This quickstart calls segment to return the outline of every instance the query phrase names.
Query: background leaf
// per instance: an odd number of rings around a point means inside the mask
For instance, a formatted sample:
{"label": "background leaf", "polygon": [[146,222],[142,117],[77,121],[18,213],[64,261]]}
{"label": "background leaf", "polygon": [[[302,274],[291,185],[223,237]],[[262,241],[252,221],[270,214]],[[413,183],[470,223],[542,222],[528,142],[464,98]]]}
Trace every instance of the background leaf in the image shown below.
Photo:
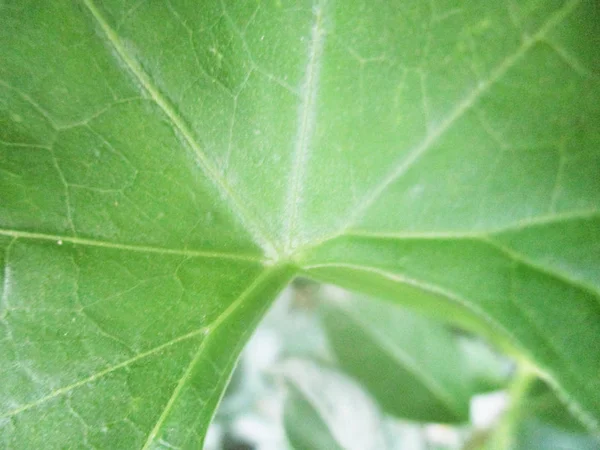
{"label": "background leaf", "polygon": [[499,428],[497,434],[491,438],[487,448],[491,450],[500,450],[506,448],[518,450],[522,449],[559,450],[590,450],[598,448],[599,443],[598,439],[591,435],[573,416],[550,388],[542,380],[534,379],[529,382],[523,395],[514,399],[514,403],[507,413],[505,428]]}
{"label": "background leaf", "polygon": [[[345,296],[340,292],[337,299],[334,293],[324,304],[324,315],[327,333],[333,350],[342,368],[361,382],[388,413],[412,420],[426,422],[466,422],[469,418],[469,401],[481,385],[477,372],[471,373],[471,367],[467,362],[469,355],[464,353],[457,337],[448,329],[442,325],[396,306],[379,300]],[[485,364],[484,360],[478,359],[478,364]],[[491,374],[493,368],[487,367]]]}
{"label": "background leaf", "polygon": [[282,369],[291,386],[290,394],[285,407],[285,426],[287,435],[293,448],[298,450],[319,449],[378,449],[386,447],[382,418],[375,404],[351,379],[341,373],[305,360],[289,360]]}
{"label": "background leaf", "polygon": [[299,393],[291,388],[285,407],[285,425],[288,439],[291,444],[292,448],[299,450],[306,449],[343,449],[331,434],[329,426],[318,413],[312,405]]}

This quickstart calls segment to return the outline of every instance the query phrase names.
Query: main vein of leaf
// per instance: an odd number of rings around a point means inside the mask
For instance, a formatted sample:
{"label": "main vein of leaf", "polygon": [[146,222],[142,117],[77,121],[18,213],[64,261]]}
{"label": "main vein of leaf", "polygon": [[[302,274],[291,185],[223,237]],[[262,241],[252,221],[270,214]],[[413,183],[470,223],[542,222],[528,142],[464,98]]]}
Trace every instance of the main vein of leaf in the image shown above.
{"label": "main vein of leaf", "polygon": [[148,448],[156,437],[174,405],[179,397],[184,386],[190,378],[195,367],[201,359],[206,348],[211,339],[211,333],[219,327],[241,304],[245,299],[252,295],[253,291],[276,270],[275,265],[271,268],[264,270],[232,304],[210,325],[206,338],[202,342],[179,381],[170,398],[155,425],[149,435],[142,449],[143,450]]}
{"label": "main vein of leaf", "polygon": [[409,151],[407,156],[398,161],[386,175],[362,200],[349,217],[345,228],[349,227],[359,220],[383,193],[412,167],[449,129],[473,107],[481,96],[485,93],[497,82],[538,42],[544,38],[546,34],[559,24],[580,4],[581,0],[570,0],[565,6],[551,16],[538,30],[533,36],[527,37],[515,52],[506,58],[492,71],[490,76],[485,80],[480,81],[434,130],[425,137],[422,141]]}
{"label": "main vein of leaf", "polygon": [[4,229],[0,229],[0,235],[8,236],[20,239],[26,239],[50,241],[54,242],[61,246],[64,243],[121,250],[148,253],[152,253],[178,255],[189,257],[198,257],[228,259],[265,263],[268,261],[256,256],[223,252],[191,250],[185,249],[175,249],[127,244],[118,243],[75,237],[46,234]]}
{"label": "main vein of leaf", "polygon": [[[338,268],[356,272],[369,273],[373,274],[396,283],[412,287],[444,298],[472,312],[477,316],[483,319],[486,323],[499,328],[499,324],[494,320],[482,309],[475,304],[439,286],[427,283],[407,276],[403,274],[389,272],[378,268],[365,265],[339,262],[328,262],[308,265],[303,266],[302,271],[309,277],[314,276],[313,271],[330,268]],[[511,336],[507,329],[501,328],[507,336]]]}
{"label": "main vein of leaf", "polygon": [[319,5],[314,8],[315,20],[312,30],[308,62],[304,81],[301,93],[301,100],[299,114],[297,135],[289,186],[288,185],[287,205],[289,212],[286,217],[285,227],[286,245],[285,251],[289,253],[293,249],[295,228],[299,212],[299,204],[301,200],[301,193],[309,146],[313,136],[316,117],[316,102],[323,49],[325,38],[325,32],[323,28],[323,7]]}
{"label": "main vein of leaf", "polygon": [[[500,242],[492,236],[480,235],[463,235],[459,236],[453,235],[429,236],[425,237],[419,236],[404,236],[365,234],[350,234],[346,237],[362,239],[374,239],[395,240],[399,241],[408,240],[421,240],[425,241],[432,240],[468,240],[485,244],[494,249],[515,262],[531,269],[539,273],[555,279],[563,283],[580,289],[589,293],[600,301],[600,291],[595,287],[581,280],[576,279],[564,272],[549,268],[536,262],[508,246]],[[304,266],[303,268],[308,270],[321,267],[325,267],[331,264],[338,266],[342,263],[324,263]],[[364,270],[367,266],[355,266],[350,263],[349,267],[363,267]],[[397,281],[405,282],[404,278],[400,277]]]}
{"label": "main vein of leaf", "polygon": [[203,334],[205,335],[198,350],[179,381],[172,395],[155,426],[149,436],[146,446],[155,437],[156,433],[165,419],[177,398],[184,384],[189,378],[191,371],[200,358],[210,337],[242,303],[246,299],[251,295],[254,289],[258,286],[276,270],[277,266],[272,266],[261,273],[240,295],[237,299],[233,302],[210,324],[171,340],[152,349],[148,350],[120,363],[106,368],[88,377],[71,384],[55,390],[49,394],[33,402],[24,405],[0,415],[0,419],[11,417],[47,402],[55,398],[94,381],[115,371],[126,367],[140,360],[147,358],[179,343]]}
{"label": "main vein of leaf", "polygon": [[155,85],[150,77],[142,67],[127,51],[116,32],[112,29],[100,11],[92,0],[82,0],[106,37],[107,41],[137,81],[161,109],[178,132],[195,153],[206,176],[229,202],[240,220],[269,257],[273,258],[277,256],[278,250],[268,237],[260,221],[242,202],[226,180],[220,173],[205,154],[199,144],[195,139],[191,130],[184,120]]}

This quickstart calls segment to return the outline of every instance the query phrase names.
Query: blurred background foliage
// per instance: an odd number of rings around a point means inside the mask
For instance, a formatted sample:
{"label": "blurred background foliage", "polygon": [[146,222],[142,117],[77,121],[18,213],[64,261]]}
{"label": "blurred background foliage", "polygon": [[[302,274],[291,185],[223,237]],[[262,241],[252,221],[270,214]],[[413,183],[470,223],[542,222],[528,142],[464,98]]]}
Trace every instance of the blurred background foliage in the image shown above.
{"label": "blurred background foliage", "polygon": [[585,429],[570,410],[527,363],[511,358],[490,343],[463,330],[388,302],[364,298],[332,286],[318,284],[306,279],[297,279],[277,300],[245,348],[209,432],[205,450],[334,450],[339,449],[362,450],[376,449],[413,450],[592,450],[600,448],[600,442]]}

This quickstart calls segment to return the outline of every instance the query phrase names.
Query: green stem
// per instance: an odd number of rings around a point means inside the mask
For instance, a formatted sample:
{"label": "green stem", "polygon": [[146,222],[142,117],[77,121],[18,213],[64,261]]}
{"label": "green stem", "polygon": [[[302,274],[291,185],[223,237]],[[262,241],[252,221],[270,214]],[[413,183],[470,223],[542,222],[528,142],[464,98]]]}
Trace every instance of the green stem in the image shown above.
{"label": "green stem", "polygon": [[509,399],[510,403],[508,409],[505,413],[490,442],[489,450],[510,450],[513,446],[513,442],[515,435],[515,429],[522,418],[522,414],[525,406],[523,401],[532,384],[537,378],[537,372],[530,366],[526,364],[521,364],[518,368],[517,375],[509,390]]}

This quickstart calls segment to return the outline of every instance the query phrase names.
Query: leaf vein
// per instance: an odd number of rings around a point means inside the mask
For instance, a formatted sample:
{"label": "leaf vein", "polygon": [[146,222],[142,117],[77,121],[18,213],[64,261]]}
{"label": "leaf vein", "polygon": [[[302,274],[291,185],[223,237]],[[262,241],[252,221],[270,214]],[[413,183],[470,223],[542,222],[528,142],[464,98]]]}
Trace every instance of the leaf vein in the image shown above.
{"label": "leaf vein", "polygon": [[369,208],[387,189],[410,169],[447,132],[452,126],[475,106],[478,100],[514,66],[534,45],[542,40],[549,31],[563,21],[579,4],[581,0],[571,0],[561,9],[550,17],[538,30],[533,36],[525,39],[515,52],[507,57],[493,70],[488,78],[479,82],[458,104],[439,125],[418,144],[409,151],[407,156],[400,159],[375,187],[370,191],[356,207],[343,229],[348,228],[363,216]]}
{"label": "leaf vein", "polygon": [[565,222],[579,220],[587,220],[600,218],[600,210],[590,209],[588,210],[578,210],[562,213],[537,216],[523,219],[497,228],[483,229],[479,230],[453,231],[444,230],[438,231],[424,231],[420,232],[414,231],[387,232],[383,231],[373,231],[350,228],[339,234],[333,235],[313,244],[312,248],[337,238],[344,237],[356,237],[386,239],[472,239],[483,238],[508,232],[515,232],[538,226],[558,224]]}
{"label": "leaf vein", "polygon": [[45,403],[53,399],[105,376],[117,370],[127,367],[136,362],[151,356],[180,342],[185,341],[208,331],[210,327],[203,327],[174,339],[154,348],[139,354],[118,364],[106,368],[86,378],[80,380],[71,384],[55,390],[49,394],[37,400],[19,407],[0,415],[0,419],[12,417],[33,408]]}
{"label": "leaf vein", "polygon": [[189,127],[165,97],[154,84],[148,74],[134,59],[127,51],[116,32],[112,29],[92,0],[83,0],[83,2],[106,37],[107,41],[138,82],[160,108],[180,135],[196,154],[198,161],[206,176],[225,198],[227,198],[239,219],[263,248],[265,252],[271,256],[277,255],[277,249],[271,242],[264,231],[261,222],[244,205],[234,192],[226,179],[222,176],[209,159],[193,136],[192,132]]}
{"label": "leaf vein", "polygon": [[126,244],[83,238],[76,237],[55,235],[7,229],[0,229],[0,235],[8,236],[19,239],[27,239],[49,241],[55,242],[59,245],[66,243],[93,247],[97,247],[146,253],[154,253],[170,255],[178,255],[190,257],[196,257],[217,258],[239,260],[254,262],[265,264],[269,263],[269,260],[250,255],[221,252],[184,249],[173,249],[160,247]]}
{"label": "leaf vein", "polygon": [[314,132],[316,117],[316,110],[317,96],[323,50],[326,35],[323,26],[323,9],[320,4],[314,7],[315,21],[312,28],[308,62],[305,77],[301,91],[301,98],[298,117],[298,128],[289,185],[288,188],[287,205],[289,212],[286,217],[285,229],[287,238],[286,251],[290,252],[295,244],[293,236],[296,230],[299,211],[299,204],[302,193],[302,185],[305,175],[309,148]]}
{"label": "leaf vein", "polygon": [[240,295],[236,300],[207,327],[206,336],[200,344],[198,349],[194,355],[179,381],[148,437],[142,449],[143,450],[148,449],[157,436],[185,385],[192,375],[193,370],[201,359],[212,334],[237,309],[245,299],[251,295],[255,288],[259,286],[265,279],[272,274],[274,267],[263,271]]}
{"label": "leaf vein", "polygon": [[550,268],[536,262],[515,250],[492,239],[491,238],[481,239],[481,241],[494,248],[517,263],[529,268],[540,274],[548,276],[568,285],[587,292],[593,296],[600,306],[600,290],[597,288],[581,280],[576,279],[568,274],[558,270]]}

